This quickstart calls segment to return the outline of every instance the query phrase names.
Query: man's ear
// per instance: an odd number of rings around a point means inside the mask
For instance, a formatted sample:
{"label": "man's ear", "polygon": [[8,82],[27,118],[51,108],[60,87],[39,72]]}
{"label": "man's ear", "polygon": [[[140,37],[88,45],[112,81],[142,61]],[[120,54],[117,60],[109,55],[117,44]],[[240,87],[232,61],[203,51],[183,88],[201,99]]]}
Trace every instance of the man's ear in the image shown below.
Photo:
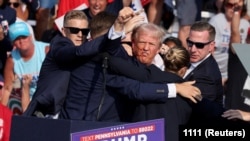
{"label": "man's ear", "polygon": [[62,27],[61,32],[64,37],[66,37],[66,32],[64,27]]}
{"label": "man's ear", "polygon": [[210,51],[209,49],[210,53],[213,53],[215,49],[215,41],[214,41],[210,43]]}

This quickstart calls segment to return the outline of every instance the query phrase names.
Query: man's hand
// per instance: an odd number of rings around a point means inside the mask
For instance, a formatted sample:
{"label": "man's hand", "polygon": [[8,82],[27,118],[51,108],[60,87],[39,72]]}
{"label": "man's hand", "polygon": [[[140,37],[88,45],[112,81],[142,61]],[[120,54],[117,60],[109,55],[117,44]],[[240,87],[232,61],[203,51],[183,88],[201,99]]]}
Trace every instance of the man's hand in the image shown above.
{"label": "man's hand", "polygon": [[145,17],[144,16],[136,15],[133,17],[125,23],[124,28],[125,26],[125,33],[127,33],[132,32],[133,28],[143,23],[145,23]]}
{"label": "man's hand", "polygon": [[192,85],[196,82],[194,81],[188,81],[190,82],[177,83],[175,84],[176,86],[177,93],[186,98],[190,99],[192,102],[197,103],[197,100],[200,101],[202,100],[201,91],[199,90],[200,89]]}
{"label": "man's hand", "polygon": [[222,117],[226,118],[230,120],[236,119],[240,119],[241,120],[250,122],[250,112],[243,111],[241,110],[237,110],[232,109],[225,111],[222,115]]}
{"label": "man's hand", "polygon": [[169,49],[169,46],[164,44],[163,43],[160,49],[160,53],[161,55],[165,55]]}
{"label": "man's hand", "polygon": [[124,28],[126,22],[127,22],[135,16],[141,14],[139,13],[143,12],[143,10],[136,12],[134,12],[132,8],[128,7],[125,7],[119,11],[119,14],[114,24],[114,27],[115,31],[120,32],[122,32]]}

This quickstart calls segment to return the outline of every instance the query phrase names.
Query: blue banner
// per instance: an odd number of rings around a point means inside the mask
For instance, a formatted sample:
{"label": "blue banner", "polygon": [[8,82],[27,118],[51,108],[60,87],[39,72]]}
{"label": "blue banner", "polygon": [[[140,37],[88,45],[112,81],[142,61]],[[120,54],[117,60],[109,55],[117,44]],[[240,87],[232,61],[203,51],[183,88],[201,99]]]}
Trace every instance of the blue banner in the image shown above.
{"label": "blue banner", "polygon": [[102,128],[91,130],[73,133],[71,135],[71,141],[163,141],[165,140],[164,135],[164,119],[155,119],[157,120],[152,120],[140,122],[131,123],[114,126]]}

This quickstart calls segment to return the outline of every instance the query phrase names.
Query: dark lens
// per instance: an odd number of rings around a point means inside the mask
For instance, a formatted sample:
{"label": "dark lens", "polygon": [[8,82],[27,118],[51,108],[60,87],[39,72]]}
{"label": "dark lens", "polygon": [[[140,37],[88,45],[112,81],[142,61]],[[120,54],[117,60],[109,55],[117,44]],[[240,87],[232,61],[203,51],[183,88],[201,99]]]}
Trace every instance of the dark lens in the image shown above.
{"label": "dark lens", "polygon": [[195,42],[192,41],[188,39],[186,40],[188,47],[192,47],[194,45],[197,47],[195,48],[202,49],[203,49],[205,45],[209,44],[210,42],[205,43]]}
{"label": "dark lens", "polygon": [[84,35],[88,35],[89,31],[89,29],[81,29],[82,34]]}
{"label": "dark lens", "polygon": [[195,46],[200,49],[204,49],[202,48],[206,47],[204,46],[209,44],[213,41],[210,41],[205,43],[201,43],[199,42],[195,43]]}
{"label": "dark lens", "polygon": [[13,5],[16,9],[19,5],[19,3],[13,3]]}
{"label": "dark lens", "polygon": [[234,6],[234,11],[239,11],[243,8],[240,6],[236,6],[235,8]]}
{"label": "dark lens", "polygon": [[188,39],[186,40],[188,47],[192,47],[194,43]]}
{"label": "dark lens", "polygon": [[225,6],[230,9],[234,7],[234,4],[230,3],[227,3]]}
{"label": "dark lens", "polygon": [[89,29],[85,28],[83,29],[72,27],[66,27],[64,28],[68,28],[71,34],[78,34],[79,32],[80,31],[81,31],[83,35],[87,35],[89,33]]}
{"label": "dark lens", "polygon": [[195,43],[195,46],[200,49],[204,48],[205,44],[203,43]]}
{"label": "dark lens", "polygon": [[76,34],[79,33],[80,29],[71,27],[69,27],[69,29],[72,34]]}
{"label": "dark lens", "polygon": [[13,5],[14,8],[17,8],[20,4],[17,2],[13,3],[9,2],[8,4],[9,6]]}

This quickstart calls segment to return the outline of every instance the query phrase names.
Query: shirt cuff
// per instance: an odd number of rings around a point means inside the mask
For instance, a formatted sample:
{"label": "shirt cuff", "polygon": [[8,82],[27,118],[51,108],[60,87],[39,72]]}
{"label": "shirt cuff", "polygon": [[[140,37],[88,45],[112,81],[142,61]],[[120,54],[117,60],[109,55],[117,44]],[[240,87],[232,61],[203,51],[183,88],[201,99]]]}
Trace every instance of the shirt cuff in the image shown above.
{"label": "shirt cuff", "polygon": [[110,29],[108,34],[108,38],[112,40],[116,39],[120,37],[122,37],[122,39],[125,38],[125,31],[124,30],[121,32],[116,32],[114,28],[114,27],[113,25]]}
{"label": "shirt cuff", "polygon": [[174,83],[169,83],[171,84],[167,84],[169,92],[168,94],[168,98],[175,98],[176,96],[176,87]]}

